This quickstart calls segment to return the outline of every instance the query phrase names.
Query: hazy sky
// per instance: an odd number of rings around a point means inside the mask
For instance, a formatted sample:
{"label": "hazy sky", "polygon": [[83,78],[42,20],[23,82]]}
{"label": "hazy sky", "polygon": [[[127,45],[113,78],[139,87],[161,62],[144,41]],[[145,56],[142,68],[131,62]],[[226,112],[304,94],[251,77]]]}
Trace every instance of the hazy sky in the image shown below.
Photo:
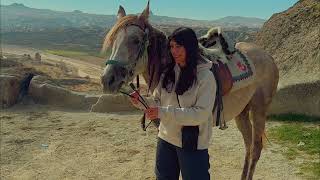
{"label": "hazy sky", "polygon": [[[287,9],[296,3],[299,0],[218,0],[150,0],[150,8],[153,13],[157,15],[188,18],[192,19],[211,20],[227,16],[234,16],[257,17],[267,19],[274,13],[278,13]],[[26,6],[41,9],[49,9],[63,11],[67,11],[80,10],[87,13],[102,14],[106,14],[111,15],[117,12],[119,5],[123,6],[128,14],[138,13],[142,11],[146,4],[147,0],[1,0],[1,5],[7,5],[13,3],[22,3]]]}

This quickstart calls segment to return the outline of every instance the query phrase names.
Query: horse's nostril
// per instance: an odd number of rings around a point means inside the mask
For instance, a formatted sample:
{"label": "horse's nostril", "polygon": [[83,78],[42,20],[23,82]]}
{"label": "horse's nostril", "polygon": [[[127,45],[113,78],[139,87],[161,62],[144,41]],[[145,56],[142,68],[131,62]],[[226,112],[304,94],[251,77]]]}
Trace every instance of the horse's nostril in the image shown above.
{"label": "horse's nostril", "polygon": [[108,84],[110,86],[114,83],[115,79],[115,78],[116,77],[112,76],[109,81]]}

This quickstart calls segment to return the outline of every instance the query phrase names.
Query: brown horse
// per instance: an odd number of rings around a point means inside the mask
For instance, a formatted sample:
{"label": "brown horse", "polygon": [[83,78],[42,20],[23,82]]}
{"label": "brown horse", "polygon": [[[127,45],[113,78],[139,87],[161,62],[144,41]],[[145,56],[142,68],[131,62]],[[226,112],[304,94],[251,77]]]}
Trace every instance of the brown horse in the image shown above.
{"label": "brown horse", "polygon": [[[101,77],[101,81],[104,91],[110,93],[117,93],[124,84],[129,84],[137,74],[142,74],[148,84],[151,91],[154,89],[159,81],[161,71],[170,59],[168,56],[167,39],[164,33],[153,27],[148,23],[149,11],[149,2],[144,11],[139,15],[126,15],[125,10],[120,6],[118,13],[118,20],[106,36],[102,51],[111,51],[109,59]],[[274,62],[273,58],[264,51],[252,44],[244,43],[238,43],[235,48],[252,60],[256,71],[256,77],[254,83],[228,94],[223,97],[224,106],[223,113],[226,120],[235,119],[238,128],[243,136],[246,151],[244,164],[241,179],[252,179],[255,170],[256,164],[259,159],[263,145],[262,141],[264,136],[266,117],[266,113],[277,88],[278,78],[278,70]]]}

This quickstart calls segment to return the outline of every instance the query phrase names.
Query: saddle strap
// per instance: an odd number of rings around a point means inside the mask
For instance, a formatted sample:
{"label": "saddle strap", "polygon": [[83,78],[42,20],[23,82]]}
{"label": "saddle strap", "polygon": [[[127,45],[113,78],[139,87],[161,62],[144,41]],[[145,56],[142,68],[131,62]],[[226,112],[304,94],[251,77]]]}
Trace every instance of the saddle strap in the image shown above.
{"label": "saddle strap", "polygon": [[219,72],[218,74],[219,64],[217,64],[213,63],[213,65],[211,69],[215,77],[217,86],[216,96],[214,104],[213,112],[217,109],[216,126],[221,126],[221,118],[220,118],[222,110],[223,110],[222,91],[222,85],[220,77],[220,76]]}
{"label": "saddle strap", "polygon": [[230,92],[233,86],[232,74],[231,73],[227,65],[220,61],[216,61],[219,63],[215,66],[217,72],[218,78],[221,84],[222,96],[223,96]]}

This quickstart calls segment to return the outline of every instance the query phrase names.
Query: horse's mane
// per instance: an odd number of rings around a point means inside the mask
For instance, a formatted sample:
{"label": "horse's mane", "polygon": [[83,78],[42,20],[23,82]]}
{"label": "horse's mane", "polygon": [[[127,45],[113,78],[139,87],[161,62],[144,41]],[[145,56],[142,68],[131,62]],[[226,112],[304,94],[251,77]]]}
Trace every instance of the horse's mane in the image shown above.
{"label": "horse's mane", "polygon": [[161,31],[157,29],[150,26],[151,29],[149,37],[149,42],[150,46],[148,48],[148,60],[149,58],[148,64],[148,68],[149,82],[148,82],[151,93],[158,84],[160,79],[160,76],[164,70],[164,69],[171,59],[168,55],[167,46],[167,38],[165,34]]}
{"label": "horse's mane", "polygon": [[148,63],[147,68],[148,66],[147,74],[148,76],[146,80],[148,84],[150,92],[154,92],[153,91],[159,82],[161,74],[163,70],[165,65],[167,64],[169,60],[167,54],[167,38],[165,34],[161,31],[157,29],[152,27],[146,20],[142,19],[135,15],[128,15],[119,19],[116,23],[110,30],[106,36],[103,45],[102,52],[105,52],[108,48],[114,41],[118,32],[122,29],[130,25],[136,25],[140,27],[140,28],[144,30],[147,28],[149,29],[149,33],[148,37],[149,41],[149,45],[147,49],[148,51]]}

